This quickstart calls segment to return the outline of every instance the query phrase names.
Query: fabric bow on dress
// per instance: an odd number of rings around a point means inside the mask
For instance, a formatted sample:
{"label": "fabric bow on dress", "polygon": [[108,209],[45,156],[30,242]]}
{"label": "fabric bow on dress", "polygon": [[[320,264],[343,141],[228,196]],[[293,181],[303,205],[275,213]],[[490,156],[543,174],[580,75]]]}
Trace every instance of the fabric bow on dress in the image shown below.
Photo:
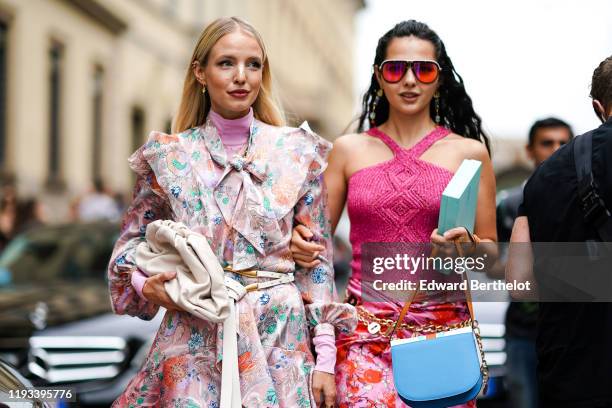
{"label": "fabric bow on dress", "polygon": [[[215,192],[223,191],[237,195],[237,200],[232,202],[225,199],[225,195],[216,193],[214,197],[227,224],[240,233],[243,238],[248,241],[246,251],[249,256],[245,257],[234,257],[232,265],[235,270],[243,270],[254,266],[257,262],[256,251],[265,256],[265,234],[261,234],[265,225],[276,221],[273,214],[267,215],[265,211],[265,198],[261,189],[255,188],[254,183],[264,183],[268,177],[265,163],[259,163],[254,160],[252,153],[248,149],[245,156],[235,155],[228,159],[223,148],[216,130],[211,124],[207,124],[204,131],[209,135],[204,140],[216,165],[225,169],[215,188]],[[251,127],[249,147],[256,132],[256,128]],[[244,243],[237,242],[236,246]]]}

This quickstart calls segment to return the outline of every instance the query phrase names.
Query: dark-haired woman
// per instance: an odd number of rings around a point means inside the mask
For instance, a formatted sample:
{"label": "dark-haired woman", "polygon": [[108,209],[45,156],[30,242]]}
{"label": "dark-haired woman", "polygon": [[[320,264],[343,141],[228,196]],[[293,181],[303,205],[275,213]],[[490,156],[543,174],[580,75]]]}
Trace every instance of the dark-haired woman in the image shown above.
{"label": "dark-haired woman", "polygon": [[[481,127],[481,120],[474,110],[461,78],[455,70],[440,38],[425,24],[411,20],[398,24],[380,39],[377,47],[371,84],[363,100],[363,110],[359,122],[359,133],[342,136],[335,143],[325,175],[329,193],[329,206],[334,230],[346,202],[351,225],[350,237],[353,248],[352,274],[347,290],[350,303],[358,305],[360,322],[356,332],[338,337],[336,375],[338,401],[339,407],[406,407],[398,397],[393,384],[389,338],[385,336],[386,319],[397,319],[401,303],[387,302],[368,303],[362,301],[361,278],[361,245],[366,242],[431,242],[441,244],[453,240],[496,241],[495,212],[495,180],[489,154],[489,142]],[[464,159],[474,159],[482,162],[482,168],[474,237],[470,237],[464,228],[454,228],[439,236],[436,229],[442,192]],[[453,325],[470,319],[466,302],[449,300],[444,292],[421,294],[412,305],[398,335],[404,338],[433,325]],[[293,257],[303,266],[314,266],[319,262],[313,258],[322,248],[307,240],[312,234],[301,225],[294,232],[292,242]],[[383,326],[377,332],[373,323]],[[476,406],[474,400],[465,406]]]}

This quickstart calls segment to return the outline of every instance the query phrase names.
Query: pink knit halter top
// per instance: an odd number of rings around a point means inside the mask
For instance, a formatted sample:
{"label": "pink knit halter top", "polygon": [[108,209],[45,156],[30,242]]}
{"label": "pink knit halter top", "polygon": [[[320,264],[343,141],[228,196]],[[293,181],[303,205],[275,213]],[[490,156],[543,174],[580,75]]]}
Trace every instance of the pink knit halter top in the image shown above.
{"label": "pink knit halter top", "polygon": [[394,155],[391,160],[358,170],[349,178],[347,205],[351,228],[350,237],[353,251],[352,274],[348,287],[349,291],[359,297],[361,290],[361,245],[366,242],[429,242],[432,231],[437,227],[441,196],[443,191],[453,175],[451,171],[419,158],[434,143],[450,133],[449,128],[437,127],[409,149],[402,148],[390,137],[377,128],[370,129],[367,134],[380,139],[390,148]]}

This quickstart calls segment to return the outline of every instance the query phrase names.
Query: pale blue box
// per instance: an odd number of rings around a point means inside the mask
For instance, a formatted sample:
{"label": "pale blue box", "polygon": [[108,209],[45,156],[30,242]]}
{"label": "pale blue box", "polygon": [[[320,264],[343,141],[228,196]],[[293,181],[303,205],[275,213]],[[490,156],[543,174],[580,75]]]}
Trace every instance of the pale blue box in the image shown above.
{"label": "pale blue box", "polygon": [[438,227],[438,231],[441,235],[448,230],[456,227],[465,226],[472,234],[474,231],[474,227],[482,162],[476,160],[466,159],[462,163],[457,171],[443,192],[440,207]]}

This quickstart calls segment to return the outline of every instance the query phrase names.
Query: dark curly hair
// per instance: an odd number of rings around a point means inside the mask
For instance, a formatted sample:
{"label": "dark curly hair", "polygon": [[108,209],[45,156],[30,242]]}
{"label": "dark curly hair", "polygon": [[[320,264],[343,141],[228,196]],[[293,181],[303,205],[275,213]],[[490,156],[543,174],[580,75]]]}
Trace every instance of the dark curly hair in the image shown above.
{"label": "dark curly hair", "polygon": [[[483,142],[490,154],[490,147],[489,140],[481,126],[482,120],[474,110],[472,102],[464,87],[463,79],[456,71],[446,51],[444,44],[437,34],[425,24],[414,20],[407,20],[399,23],[379,39],[375,56],[374,65],[379,66],[384,61],[389,43],[395,38],[413,36],[432,43],[436,51],[436,59],[442,69],[440,73],[440,85],[438,90],[440,95],[439,108],[440,124],[447,127],[457,134]],[[374,103],[379,86],[375,74],[373,73],[369,89],[364,95],[362,105],[362,112],[359,118],[358,127],[360,132],[364,131],[366,123],[369,122],[370,113],[374,110]],[[383,95],[375,107],[375,118],[369,125],[378,126],[386,121],[389,116],[389,102]],[[434,103],[433,98],[430,104],[430,114],[433,120],[434,114]]]}

